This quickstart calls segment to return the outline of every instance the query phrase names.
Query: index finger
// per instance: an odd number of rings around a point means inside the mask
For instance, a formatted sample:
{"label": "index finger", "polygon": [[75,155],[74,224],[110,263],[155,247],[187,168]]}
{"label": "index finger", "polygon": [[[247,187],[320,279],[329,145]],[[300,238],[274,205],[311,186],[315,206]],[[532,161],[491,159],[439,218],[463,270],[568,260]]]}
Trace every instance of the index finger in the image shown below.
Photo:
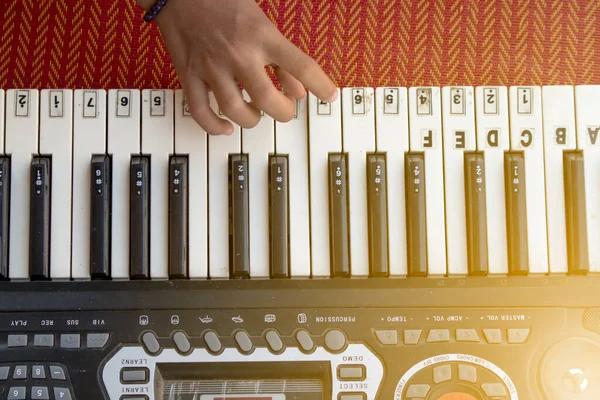
{"label": "index finger", "polygon": [[280,34],[277,39],[273,41],[268,49],[267,57],[275,64],[288,72],[301,82],[311,92],[317,97],[322,100],[329,103],[334,102],[338,96],[338,91],[336,86],[315,60],[292,44]]}

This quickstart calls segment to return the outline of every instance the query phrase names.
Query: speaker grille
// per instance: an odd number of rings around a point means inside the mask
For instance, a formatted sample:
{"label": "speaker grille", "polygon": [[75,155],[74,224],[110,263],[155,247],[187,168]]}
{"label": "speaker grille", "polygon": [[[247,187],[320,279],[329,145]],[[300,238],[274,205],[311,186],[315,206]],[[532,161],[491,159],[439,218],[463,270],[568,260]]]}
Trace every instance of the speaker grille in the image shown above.
{"label": "speaker grille", "polygon": [[600,308],[592,308],[586,310],[583,315],[583,324],[584,328],[595,333],[600,333]]}

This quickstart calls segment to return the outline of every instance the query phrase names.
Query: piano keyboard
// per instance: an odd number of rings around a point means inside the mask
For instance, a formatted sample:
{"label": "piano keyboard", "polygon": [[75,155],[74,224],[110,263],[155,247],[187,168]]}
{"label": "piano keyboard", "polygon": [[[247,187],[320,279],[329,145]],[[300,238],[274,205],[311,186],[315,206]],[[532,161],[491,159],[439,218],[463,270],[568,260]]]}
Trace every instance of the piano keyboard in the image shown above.
{"label": "piano keyboard", "polygon": [[[295,119],[283,124],[265,115],[254,129],[236,128],[231,136],[209,136],[192,120],[182,90],[0,90],[0,280],[115,280],[218,279],[341,278],[573,274],[600,273],[600,86],[496,87],[429,87],[343,88],[339,101],[328,104],[311,95],[297,102]],[[222,116],[213,97],[212,108]]]}

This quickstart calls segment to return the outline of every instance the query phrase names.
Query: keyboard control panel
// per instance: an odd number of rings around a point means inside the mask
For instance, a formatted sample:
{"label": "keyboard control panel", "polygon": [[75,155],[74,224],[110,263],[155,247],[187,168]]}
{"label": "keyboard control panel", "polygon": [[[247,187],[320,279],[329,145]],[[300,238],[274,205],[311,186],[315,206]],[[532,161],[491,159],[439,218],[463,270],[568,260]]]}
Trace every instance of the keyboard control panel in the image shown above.
{"label": "keyboard control panel", "polygon": [[[0,399],[172,400],[238,398],[283,400],[289,397],[302,400],[449,399],[506,400],[529,399],[552,400],[596,400],[600,394],[600,305],[591,276],[568,279],[519,277],[506,280],[485,277],[479,286],[450,279],[419,281],[420,288],[402,287],[414,283],[409,279],[373,285],[372,281],[304,282],[240,281],[171,283],[117,282],[3,284],[0,299],[7,309],[0,314]],[[45,305],[37,300],[54,293]],[[512,302],[510,307],[496,305],[496,301]],[[438,298],[448,300],[440,306]]]}

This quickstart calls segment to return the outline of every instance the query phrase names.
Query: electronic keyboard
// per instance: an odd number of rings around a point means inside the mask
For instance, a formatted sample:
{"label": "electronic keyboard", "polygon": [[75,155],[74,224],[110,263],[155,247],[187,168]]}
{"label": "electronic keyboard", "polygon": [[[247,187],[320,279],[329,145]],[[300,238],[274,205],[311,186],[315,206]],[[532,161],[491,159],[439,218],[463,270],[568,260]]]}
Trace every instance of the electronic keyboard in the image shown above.
{"label": "electronic keyboard", "polygon": [[[600,86],[343,88],[336,103],[322,102],[311,94],[297,101],[294,119],[283,124],[264,114],[254,129],[235,128],[231,136],[210,136],[195,123],[182,90],[150,89],[72,90],[60,89],[0,91],[0,286],[0,399],[237,400],[372,400],[533,399],[584,400],[600,398],[600,186]],[[225,118],[212,96],[213,111]]]}

